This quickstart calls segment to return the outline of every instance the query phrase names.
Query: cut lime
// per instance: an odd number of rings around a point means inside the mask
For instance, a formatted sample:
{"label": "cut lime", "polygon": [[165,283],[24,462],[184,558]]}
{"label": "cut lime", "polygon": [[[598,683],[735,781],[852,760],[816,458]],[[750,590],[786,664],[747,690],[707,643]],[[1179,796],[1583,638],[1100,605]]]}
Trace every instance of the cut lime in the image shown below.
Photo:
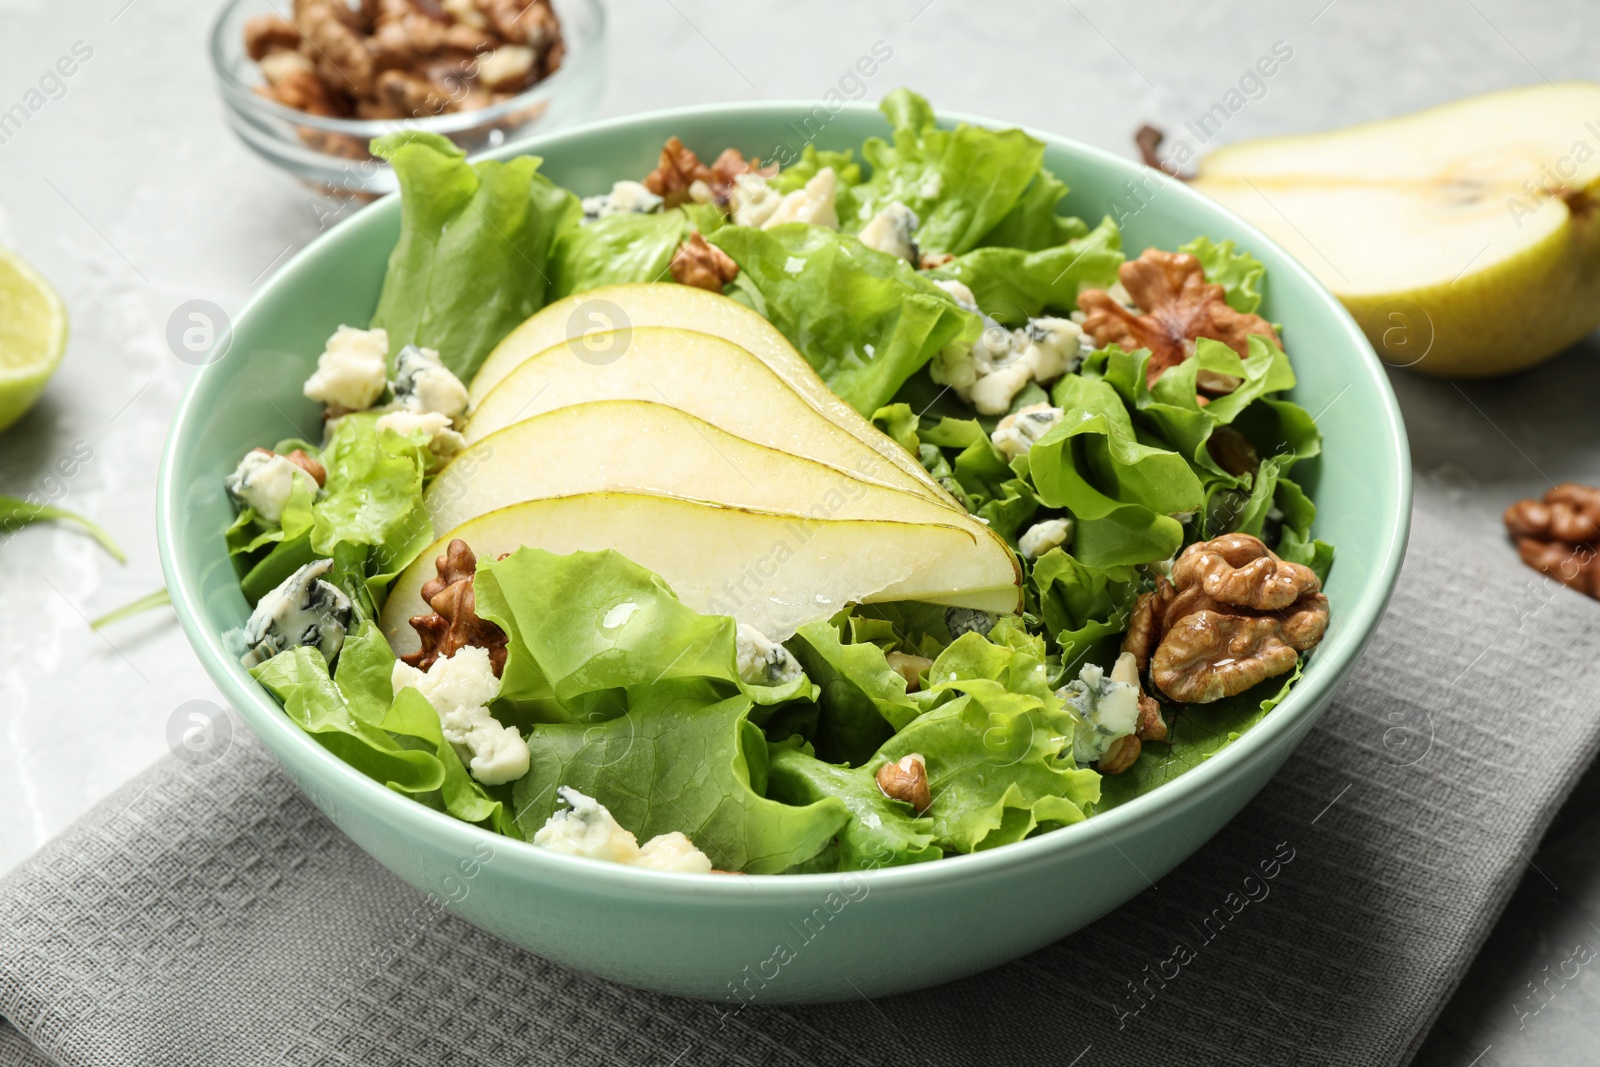
{"label": "cut lime", "polygon": [[43,278],[17,256],[0,247],[0,431],[7,429],[33,406],[58,365],[65,350],[68,331],[66,310],[59,296]]}

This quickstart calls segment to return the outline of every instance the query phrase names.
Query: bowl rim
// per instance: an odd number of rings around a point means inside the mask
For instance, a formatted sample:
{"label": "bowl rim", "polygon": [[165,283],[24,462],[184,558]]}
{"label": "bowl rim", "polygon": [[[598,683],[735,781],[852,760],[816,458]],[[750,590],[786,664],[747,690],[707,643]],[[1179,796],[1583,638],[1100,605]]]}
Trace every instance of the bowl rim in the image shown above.
{"label": "bowl rim", "polygon": [[[253,112],[301,127],[368,140],[401,131],[422,131],[447,135],[480,129],[510,119],[532,106],[555,98],[590,65],[602,57],[609,16],[601,0],[562,0],[583,7],[590,17],[585,34],[576,39],[581,47],[570,48],[574,39],[566,36],[567,22],[562,20],[563,35],[570,45],[559,70],[507,100],[483,108],[410,119],[355,119],[313,115],[287,107],[255,91],[253,86],[239,78],[227,63],[225,25],[240,7],[260,0],[229,0],[218,9],[208,30],[208,55],[221,95],[230,107],[245,113]],[[312,149],[318,155],[339,159],[344,158]]]}
{"label": "bowl rim", "polygon": [[[453,855],[467,856],[486,841],[509,866],[534,878],[566,878],[566,888],[608,898],[634,898],[647,887],[654,902],[683,904],[708,901],[719,906],[814,899],[820,890],[856,876],[895,893],[987,878],[1002,872],[1055,862],[1104,838],[1110,842],[1166,809],[1182,807],[1214,789],[1235,769],[1268,755],[1274,741],[1326,705],[1370,640],[1395,588],[1410,530],[1412,487],[1410,454],[1399,404],[1378,357],[1354,319],[1332,293],[1271,238],[1233,212],[1174,179],[1102,149],[1032,127],[1004,123],[963,112],[939,110],[940,126],[968,123],[994,129],[1018,129],[1092,164],[1136,178],[1154,176],[1173,199],[1227,216],[1243,240],[1279,253],[1289,273],[1333,311],[1356,355],[1350,367],[1376,382],[1383,424],[1372,431],[1386,439],[1395,463],[1394,513],[1383,523],[1381,552],[1367,571],[1367,582],[1335,637],[1325,642],[1287,698],[1272,713],[1198,766],[1141,796],[1079,822],[1002,847],[930,862],[850,872],[738,876],[651,871],[558,853],[466,823],[400,795],[339,759],[293,722],[203,622],[196,566],[192,577],[171,534],[184,504],[173,477],[179,450],[197,416],[204,385],[226,361],[206,365],[191,380],[171,424],[157,479],[157,549],[176,615],[207,672],[253,731],[299,750],[345,791],[363,795],[384,809],[388,832],[427,838]],[[781,100],[692,105],[623,116],[520,139],[471,158],[497,159],[556,150],[600,132],[619,132],[732,113],[808,114],[818,105],[812,100]],[[312,240],[256,289],[235,318],[248,318],[273,287],[333,241],[346,239],[361,228],[382,225],[399,209],[398,194],[390,194]],[[878,115],[876,104],[849,101],[836,110]],[[301,787],[316,803],[319,790]]]}

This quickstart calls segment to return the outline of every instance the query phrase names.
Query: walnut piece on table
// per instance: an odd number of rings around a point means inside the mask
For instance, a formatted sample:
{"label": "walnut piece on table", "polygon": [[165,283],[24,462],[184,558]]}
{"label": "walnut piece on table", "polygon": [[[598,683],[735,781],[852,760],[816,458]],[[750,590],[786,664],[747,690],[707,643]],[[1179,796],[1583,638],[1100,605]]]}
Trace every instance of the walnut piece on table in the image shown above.
{"label": "walnut piece on table", "polygon": [[410,624],[417,632],[422,645],[418,650],[400,657],[403,662],[426,672],[438,658],[447,658],[464,647],[472,645],[487,648],[495,675],[501,676],[506,661],[508,637],[498,626],[476,615],[473,584],[477,563],[475,555],[465,541],[456,538],[449,543],[445,554],[435,559],[437,576],[423,585],[421,595],[433,610],[431,614],[419,615],[410,619]]}
{"label": "walnut piece on table", "polygon": [[1600,566],[1596,562],[1597,543],[1600,539],[1600,489],[1567,481],[1552,488],[1539,500],[1525,499],[1512,504],[1503,515],[1504,523],[1516,542],[1520,556],[1527,565],[1586,595],[1600,599]]}
{"label": "walnut piece on table", "polygon": [[[1280,342],[1272,325],[1258,315],[1238,312],[1226,303],[1223,286],[1207,283],[1199,260],[1192,255],[1149,249],[1119,268],[1119,280],[1136,306],[1130,310],[1106,290],[1092,289],[1079,293],[1078,304],[1085,317],[1083,328],[1099,348],[1116,344],[1129,351],[1147,347],[1151,353],[1146,378],[1152,386],[1161,373],[1192,355],[1198,338],[1221,340],[1242,357],[1248,355],[1248,336],[1256,335]],[[1208,392],[1228,392],[1226,376],[1214,375],[1207,379]]]}
{"label": "walnut piece on table", "polygon": [[1328,623],[1328,603],[1315,573],[1305,566],[1281,560],[1258,539],[1247,534],[1235,533],[1189,546],[1173,564],[1172,581],[1158,580],[1156,589],[1139,596],[1123,645],[1161,693],[1178,703],[1207,703],[1238,694],[1265,680],[1291,671],[1301,655],[1319,643]]}

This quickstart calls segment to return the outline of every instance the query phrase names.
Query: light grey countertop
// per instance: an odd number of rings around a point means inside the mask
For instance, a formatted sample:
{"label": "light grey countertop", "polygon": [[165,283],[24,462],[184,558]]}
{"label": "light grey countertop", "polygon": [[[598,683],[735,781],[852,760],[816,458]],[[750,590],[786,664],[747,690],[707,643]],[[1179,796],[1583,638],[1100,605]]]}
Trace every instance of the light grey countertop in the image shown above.
{"label": "light grey countertop", "polygon": [[[24,254],[64,295],[74,328],[65,364],[35,412],[0,439],[0,494],[38,494],[100,519],[129,552],[121,567],[79,534],[42,525],[0,540],[0,871],[14,865],[165,750],[169,718],[186,700],[219,698],[166,610],[93,634],[86,620],[161,587],[153,521],[156,465],[168,422],[194,369],[167,348],[167,322],[180,303],[202,298],[234,311],[273,268],[317,234],[328,202],[251,155],[227,130],[204,53],[211,0],[0,0],[0,113],[26,98],[62,54],[93,52],[17,129],[0,127],[0,243]],[[1521,5],[1507,0],[1296,0],[1292,2],[978,4],[953,0],[782,4],[766,0],[620,0],[611,4],[611,74],[599,116],[718,100],[821,98],[831,90],[874,99],[905,83],[941,106],[1050,130],[1126,154],[1137,125],[1150,120],[1180,134],[1279,41],[1293,55],[1210,143],[1372,119],[1494,88],[1593,75],[1600,6],[1578,0]],[[1591,774],[1530,866],[1527,880],[1419,1062],[1471,1065],[1592,1062],[1600,1003],[1600,961],[1568,965],[1578,945],[1600,945],[1600,774]],[[1421,492],[1450,503],[1484,537],[1499,537],[1498,514],[1508,501],[1566,477],[1600,482],[1600,425],[1591,414],[1600,379],[1593,348],[1582,348],[1511,382],[1454,387],[1394,373],[1412,436]],[[880,40],[893,55],[859,91],[846,72]]]}

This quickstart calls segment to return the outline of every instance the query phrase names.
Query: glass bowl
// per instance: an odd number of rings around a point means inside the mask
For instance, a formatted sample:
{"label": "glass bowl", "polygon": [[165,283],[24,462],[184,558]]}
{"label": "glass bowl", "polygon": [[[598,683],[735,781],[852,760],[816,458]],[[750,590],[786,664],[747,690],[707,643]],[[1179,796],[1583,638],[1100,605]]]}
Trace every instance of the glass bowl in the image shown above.
{"label": "glass bowl", "polygon": [[413,119],[360,120],[317,116],[283,106],[255,90],[265,83],[260,71],[244,50],[244,24],[258,15],[284,14],[282,6],[270,0],[228,0],[211,27],[210,55],[230,127],[258,155],[310,184],[333,195],[366,200],[396,190],[396,180],[388,165],[367,155],[370,139],[400,130],[422,130],[445,135],[470,154],[499,147],[508,141],[577,124],[592,115],[604,83],[606,16],[599,0],[553,0],[567,50],[556,73],[512,98],[485,108]]}

